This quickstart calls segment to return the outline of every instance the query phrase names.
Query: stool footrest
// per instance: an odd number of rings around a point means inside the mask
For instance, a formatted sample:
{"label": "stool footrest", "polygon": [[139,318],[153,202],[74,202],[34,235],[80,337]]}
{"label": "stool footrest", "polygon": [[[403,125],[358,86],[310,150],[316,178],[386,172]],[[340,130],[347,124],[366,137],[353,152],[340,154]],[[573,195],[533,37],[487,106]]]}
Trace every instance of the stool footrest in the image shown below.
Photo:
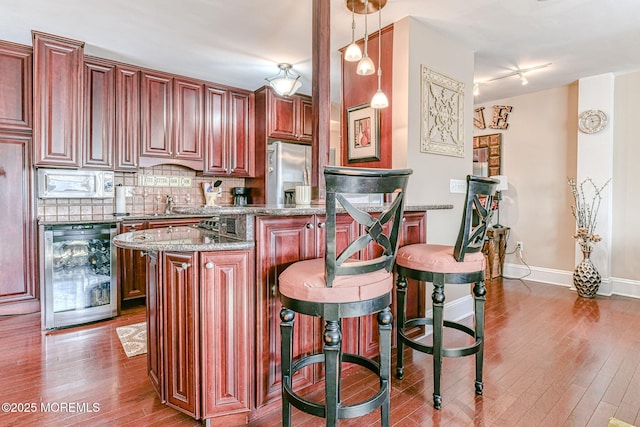
{"label": "stool footrest", "polygon": [[[326,409],[324,405],[308,400],[299,395],[292,389],[291,378],[298,371],[307,366],[318,363],[324,363],[324,354],[321,353],[303,357],[293,363],[291,369],[291,377],[283,377],[283,393],[285,393],[290,404],[304,412],[319,417],[326,417],[325,413]],[[381,379],[380,388],[376,394],[365,400],[360,402],[338,407],[338,419],[344,419],[353,418],[368,414],[378,408],[384,403],[390,384],[388,380]],[[341,363],[349,363],[356,364],[369,370],[379,376],[380,374],[380,365],[371,359],[359,355],[347,353],[343,353],[341,359]]]}
{"label": "stool footrest", "polygon": [[[443,326],[461,331],[475,338],[477,339],[472,345],[468,346],[452,348],[442,348],[442,353],[443,357],[462,357],[474,354],[478,352],[483,340],[475,337],[475,331],[465,325],[456,322],[444,320]],[[433,325],[433,318],[412,318],[404,322],[404,326],[399,326],[398,331],[399,339],[409,347],[421,352],[428,354],[433,354],[433,346],[426,345],[412,338],[408,337],[405,333],[405,329],[415,326],[422,326]]]}

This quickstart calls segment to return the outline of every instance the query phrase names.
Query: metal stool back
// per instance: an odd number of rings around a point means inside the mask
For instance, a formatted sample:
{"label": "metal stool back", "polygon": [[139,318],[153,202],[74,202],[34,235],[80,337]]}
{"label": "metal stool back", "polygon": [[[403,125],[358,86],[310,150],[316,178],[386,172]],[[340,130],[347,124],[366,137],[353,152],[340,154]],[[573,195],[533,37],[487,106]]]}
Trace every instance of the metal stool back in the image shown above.
{"label": "metal stool back", "polygon": [[[482,376],[484,339],[485,259],[481,251],[492,215],[493,198],[498,181],[494,179],[471,176],[467,176],[467,190],[461,225],[455,246],[423,244],[408,245],[400,248],[396,259],[397,283],[397,358],[396,377],[401,380],[404,375],[404,367],[403,358],[405,345],[424,353],[433,354],[434,374],[434,407],[440,410],[442,401],[440,390],[442,357],[458,357],[476,354],[476,373],[475,390],[478,395],[482,394]],[[460,323],[442,319],[445,297],[444,292],[445,284],[468,284],[474,282],[474,330]],[[405,309],[407,278],[434,284],[432,298],[433,318],[422,317],[407,319]],[[474,337],[474,341],[472,345],[456,348],[444,348],[443,343],[443,327],[453,328]],[[406,331],[412,327],[433,325],[433,345],[426,345],[416,339],[409,336]]]}

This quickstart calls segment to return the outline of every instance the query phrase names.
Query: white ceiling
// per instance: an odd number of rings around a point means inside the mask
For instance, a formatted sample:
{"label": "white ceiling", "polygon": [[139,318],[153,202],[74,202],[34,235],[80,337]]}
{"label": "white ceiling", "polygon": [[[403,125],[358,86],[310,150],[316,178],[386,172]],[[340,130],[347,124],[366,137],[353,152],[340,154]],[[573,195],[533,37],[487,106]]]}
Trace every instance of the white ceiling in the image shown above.
{"label": "white ceiling", "polygon": [[[87,54],[253,90],[265,84],[264,78],[276,74],[278,62],[290,62],[303,77],[303,93],[311,94],[311,0],[69,0],[0,0],[0,39],[31,45],[31,29],[85,41]],[[408,16],[412,16],[443,33],[475,52],[475,80],[482,82],[516,71],[551,62],[549,67],[526,74],[530,84],[522,86],[517,76],[482,84],[476,104],[567,84],[582,78],[607,72],[624,73],[640,69],[640,0],[389,0],[382,14],[383,26]],[[332,100],[339,102],[339,49],[349,43],[351,38],[351,15],[345,7],[345,0],[331,0]],[[364,30],[363,16],[357,16],[356,38],[362,37]],[[369,30],[377,30],[376,15],[369,18]]]}

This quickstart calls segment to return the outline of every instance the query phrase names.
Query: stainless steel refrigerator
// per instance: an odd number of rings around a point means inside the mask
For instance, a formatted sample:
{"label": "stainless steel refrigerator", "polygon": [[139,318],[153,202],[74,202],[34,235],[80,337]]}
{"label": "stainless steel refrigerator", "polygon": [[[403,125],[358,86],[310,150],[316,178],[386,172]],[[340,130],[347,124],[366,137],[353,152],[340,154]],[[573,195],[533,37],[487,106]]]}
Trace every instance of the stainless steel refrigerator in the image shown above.
{"label": "stainless steel refrigerator", "polygon": [[285,191],[294,190],[296,185],[310,185],[311,163],[311,146],[279,141],[272,141],[267,146],[266,164],[267,172],[267,181],[266,202],[270,205],[285,205]]}

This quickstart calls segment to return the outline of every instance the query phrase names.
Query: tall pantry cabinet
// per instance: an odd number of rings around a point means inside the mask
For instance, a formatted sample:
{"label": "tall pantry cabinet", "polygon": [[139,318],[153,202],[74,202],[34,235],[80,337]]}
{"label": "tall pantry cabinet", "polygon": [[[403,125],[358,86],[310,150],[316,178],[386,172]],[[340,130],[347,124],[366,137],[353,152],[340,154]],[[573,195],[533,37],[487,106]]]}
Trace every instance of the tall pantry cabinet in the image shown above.
{"label": "tall pantry cabinet", "polygon": [[35,250],[35,224],[34,215],[31,150],[32,146],[32,85],[31,81],[33,58],[31,47],[0,41],[0,216],[2,223],[0,230],[0,242],[4,242],[0,247],[0,315],[20,314],[39,311],[39,304],[37,290]]}

